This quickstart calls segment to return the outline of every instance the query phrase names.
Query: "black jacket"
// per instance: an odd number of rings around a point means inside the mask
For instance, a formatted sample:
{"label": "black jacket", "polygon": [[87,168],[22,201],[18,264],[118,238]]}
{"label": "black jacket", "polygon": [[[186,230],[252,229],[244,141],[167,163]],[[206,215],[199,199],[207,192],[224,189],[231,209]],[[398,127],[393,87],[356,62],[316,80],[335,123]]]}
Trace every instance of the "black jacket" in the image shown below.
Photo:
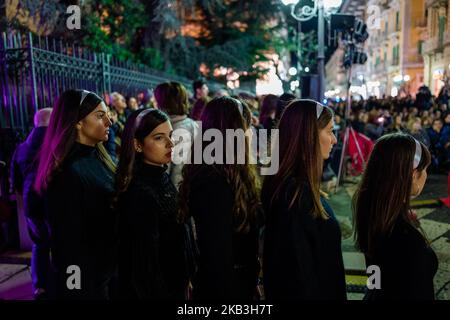
{"label": "black jacket", "polygon": [[391,234],[387,236],[380,236],[377,241],[377,244],[372,257],[366,256],[366,266],[377,265],[380,269],[380,279],[381,289],[376,289],[368,290],[365,299],[368,300],[434,300],[434,291],[433,280],[438,268],[438,261],[435,253],[428,245],[423,237],[418,230],[409,223],[400,218],[395,225]]}
{"label": "black jacket", "polygon": [[[52,263],[55,270],[56,292],[56,298],[73,299],[103,299],[108,298],[108,285],[116,266],[117,238],[117,216],[111,208],[110,200],[113,194],[113,174],[100,159],[96,148],[75,143],[60,172],[56,174],[50,183],[44,197],[51,236]],[[71,265],[79,266],[81,273],[81,290],[68,290],[66,283],[68,277],[67,268]]]}
{"label": "black jacket", "polygon": [[140,164],[127,190],[119,199],[120,211],[120,243],[119,266],[119,287],[121,299],[183,299],[188,282],[188,275],[187,258],[185,254],[186,246],[186,225],[177,223],[177,191],[166,172],[167,167],[162,167],[146,164]]}
{"label": "black jacket", "polygon": [[233,217],[234,195],[230,186],[222,175],[212,166],[205,166],[202,172],[195,177],[191,184],[191,191],[189,197],[189,211],[194,217],[199,249],[199,257],[197,277],[194,282],[194,299],[244,299],[249,300],[253,298],[255,294],[259,270],[258,251],[258,229],[257,222],[253,223],[248,233],[238,233],[234,230]]}
{"label": "black jacket", "polygon": [[[288,208],[296,188],[296,181],[292,178],[283,189],[280,198],[271,206],[270,178],[265,180],[262,195],[262,199],[266,217],[266,224],[264,244],[263,271],[265,292],[267,299],[342,300],[346,300],[346,289],[344,268],[341,247],[341,232],[333,213],[329,212],[330,218],[326,220],[313,218],[310,212],[312,208],[312,195],[309,188],[305,183],[299,200],[290,210]],[[331,211],[324,199],[322,199],[326,210]]]}
{"label": "black jacket", "polygon": [[47,127],[38,127],[33,129],[27,139],[16,148],[11,163],[11,183],[14,190],[23,195],[24,214],[30,218],[35,218],[44,219],[44,210],[41,198],[33,191],[33,185],[36,175],[38,162],[36,158],[39,150],[42,145],[45,135]]}

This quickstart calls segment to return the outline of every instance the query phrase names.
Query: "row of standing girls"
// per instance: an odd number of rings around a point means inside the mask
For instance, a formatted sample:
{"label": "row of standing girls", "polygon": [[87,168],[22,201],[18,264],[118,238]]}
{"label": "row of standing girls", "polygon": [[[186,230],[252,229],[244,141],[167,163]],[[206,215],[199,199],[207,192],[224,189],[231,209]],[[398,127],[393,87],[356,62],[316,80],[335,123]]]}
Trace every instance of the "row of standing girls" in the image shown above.
{"label": "row of standing girls", "polygon": [[[166,172],[171,161],[174,145],[170,118],[159,109],[137,110],[129,117],[125,126],[119,163],[116,168],[101,144],[107,140],[110,123],[104,101],[94,93],[82,90],[70,90],[63,93],[54,108],[42,147],[34,188],[43,198],[50,234],[53,267],[51,297],[71,299],[105,299],[116,297],[131,299],[258,299],[257,283],[262,263],[265,294],[267,299],[309,299],[346,300],[345,276],[341,248],[341,233],[335,215],[320,192],[320,180],[323,161],[328,158],[336,139],[333,133],[333,110],[310,100],[295,100],[288,105],[279,122],[279,170],[275,175],[266,177],[261,187],[255,166],[250,163],[250,137],[245,138],[246,152],[244,164],[184,164],[179,191]],[[358,244],[370,263],[378,263],[388,282],[377,294],[367,294],[371,298],[401,298],[402,291],[395,287],[394,277],[402,277],[403,268],[394,269],[400,257],[389,251],[389,261],[385,260],[383,246],[391,247],[390,242],[400,241],[397,250],[404,246],[412,250],[402,250],[401,263],[422,261],[414,270],[423,272],[412,289],[415,298],[431,298],[432,279],[435,268],[432,252],[409,219],[409,197],[420,193],[426,178],[425,170],[429,163],[429,152],[409,136],[397,134],[384,139],[375,148],[355,202],[356,224]],[[225,136],[226,129],[250,129],[252,115],[246,105],[233,98],[221,97],[208,102],[201,116],[202,130],[217,129]],[[399,167],[408,179],[401,187],[396,180],[377,192],[378,174],[399,173]],[[379,155],[398,143],[403,146],[404,157],[393,157],[389,166],[379,167]],[[67,285],[67,268],[73,264],[81,269],[81,289],[70,290]],[[259,235],[264,225],[264,245],[263,260],[259,260]],[[388,200],[391,193],[399,195],[399,203]],[[202,141],[202,152],[210,143]],[[428,288],[426,294],[419,294],[422,287]]]}

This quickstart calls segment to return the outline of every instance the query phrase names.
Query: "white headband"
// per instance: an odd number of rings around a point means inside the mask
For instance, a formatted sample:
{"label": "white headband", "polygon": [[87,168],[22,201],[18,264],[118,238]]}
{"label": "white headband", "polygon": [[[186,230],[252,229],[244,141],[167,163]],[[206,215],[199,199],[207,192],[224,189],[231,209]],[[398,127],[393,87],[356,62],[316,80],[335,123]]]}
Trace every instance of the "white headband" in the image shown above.
{"label": "white headband", "polygon": [[413,163],[413,169],[416,169],[418,166],[421,160],[422,154],[422,147],[420,143],[414,138],[415,144],[415,153]]}
{"label": "white headband", "polygon": [[316,112],[317,118],[318,120],[320,116],[323,111],[324,107],[325,106],[317,102],[316,103]]}
{"label": "white headband", "polygon": [[316,104],[316,116],[318,120],[319,118],[322,113],[325,106],[322,104],[314,100],[310,99],[299,99],[296,101],[304,102],[309,101],[307,102],[312,102]]}
{"label": "white headband", "polygon": [[152,110],[154,109],[147,109],[139,113],[137,117],[136,116],[135,125],[135,129],[137,129],[139,127],[140,123],[142,120],[142,118]]}
{"label": "white headband", "polygon": [[81,106],[83,102],[86,97],[90,92],[86,90],[82,90],[80,104],[79,102],[79,106]]}
{"label": "white headband", "polygon": [[242,103],[238,100],[239,103],[238,104],[239,111],[241,114],[242,116],[243,114],[243,107]]}

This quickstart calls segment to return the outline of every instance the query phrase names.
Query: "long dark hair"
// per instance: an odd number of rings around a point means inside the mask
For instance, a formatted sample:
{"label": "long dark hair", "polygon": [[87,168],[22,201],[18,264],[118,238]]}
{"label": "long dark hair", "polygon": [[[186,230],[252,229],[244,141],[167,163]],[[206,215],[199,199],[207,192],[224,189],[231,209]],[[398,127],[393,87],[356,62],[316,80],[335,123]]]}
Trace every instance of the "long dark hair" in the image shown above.
{"label": "long dark hair", "polygon": [[[41,193],[47,189],[48,184],[51,180],[56,172],[60,169],[74,145],[77,137],[76,124],[94,110],[103,100],[96,94],[89,91],[82,101],[83,90],[66,90],[58,99],[53,109],[49,124],[39,156],[39,164],[35,184],[35,188],[38,193]],[[96,145],[100,158],[111,171],[115,172],[115,165],[101,142]]]}
{"label": "long dark hair", "polygon": [[[260,115],[259,118],[260,123],[264,126],[271,113],[276,112],[277,108],[278,98],[278,96],[271,94],[267,94],[269,95],[265,96],[262,102]],[[272,129],[270,128],[265,128],[268,129]]]}
{"label": "long dark hair", "polygon": [[311,213],[313,217],[327,219],[328,216],[323,207],[320,200],[320,185],[324,160],[321,155],[319,136],[319,131],[325,128],[333,118],[334,114],[332,110],[328,107],[324,106],[319,118],[317,120],[317,103],[311,100],[293,100],[286,108],[281,117],[279,125],[279,155],[280,163],[278,172],[273,176],[268,176],[264,183],[268,188],[271,195],[270,203],[271,207],[279,198],[289,180],[295,178],[297,186],[289,205],[289,209],[300,199],[302,192],[302,184],[306,183],[309,187],[313,196],[313,207]]}
{"label": "long dark hair", "polygon": [[[250,140],[248,136],[245,137],[245,145],[246,151],[244,164],[214,164],[210,165],[198,164],[194,164],[194,148],[192,148],[191,156],[192,158],[191,164],[184,165],[182,173],[183,179],[179,189],[180,197],[180,220],[184,221],[190,216],[189,207],[189,196],[192,183],[196,178],[205,168],[211,167],[224,176],[234,195],[234,200],[233,209],[235,230],[240,233],[245,233],[249,231],[251,226],[256,220],[256,213],[260,203],[258,195],[259,189],[259,181],[257,178],[255,165],[250,164]],[[234,98],[224,96],[212,99],[205,107],[201,117],[202,125],[202,136],[205,131],[209,129],[218,129],[225,138],[227,128],[235,130],[241,129],[245,131],[251,128],[251,113],[247,105]],[[204,150],[209,144],[202,143],[202,155]],[[237,150],[235,145],[234,156],[235,160],[237,157]],[[225,139],[224,140],[224,151],[227,148]]]}
{"label": "long dark hair", "polygon": [[177,82],[167,82],[159,85],[155,88],[154,92],[154,96],[156,101],[158,105],[158,108],[170,115],[185,115],[188,113],[189,105],[187,90],[185,88],[181,83]]}
{"label": "long dark hair", "polygon": [[[157,126],[169,120],[168,115],[160,110],[156,109],[138,110],[132,113],[126,121],[124,130],[122,135],[121,154],[116,175],[116,188],[117,196],[126,191],[138,167],[142,164],[143,158],[142,153],[137,153],[135,150],[134,139],[143,144],[145,137],[149,135]],[[146,112],[139,121],[136,127],[137,116],[143,112]]]}
{"label": "long dark hair", "polygon": [[[373,252],[376,239],[381,235],[386,235],[392,232],[396,222],[400,218],[409,223],[408,215],[410,208],[410,200],[413,177],[413,162],[416,146],[414,138],[406,134],[400,133],[392,133],[379,138],[375,145],[368,162],[361,182],[353,198],[353,215],[355,230],[355,238],[358,248],[364,253],[370,256]],[[420,143],[422,151],[421,159],[416,170],[420,173],[427,168],[431,161],[431,156],[426,146]]]}

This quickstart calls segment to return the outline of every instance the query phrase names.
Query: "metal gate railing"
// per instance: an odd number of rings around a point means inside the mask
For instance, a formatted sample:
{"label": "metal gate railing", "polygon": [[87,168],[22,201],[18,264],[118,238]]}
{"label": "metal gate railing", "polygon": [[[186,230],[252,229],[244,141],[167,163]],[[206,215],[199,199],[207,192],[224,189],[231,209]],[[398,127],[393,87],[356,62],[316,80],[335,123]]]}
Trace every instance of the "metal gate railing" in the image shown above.
{"label": "metal gate railing", "polygon": [[101,53],[95,53],[83,47],[47,37],[36,37],[32,33],[20,34],[9,34],[3,33],[0,42],[0,128],[7,128],[25,133],[31,125],[32,117],[36,110],[53,105],[55,99],[65,90],[75,88],[90,90],[104,96],[114,91],[120,92],[124,95],[134,96],[138,93],[153,88],[159,83],[167,81],[177,81],[183,83],[189,91],[192,82],[185,78],[165,74],[142,65],[119,61],[112,56]]}

